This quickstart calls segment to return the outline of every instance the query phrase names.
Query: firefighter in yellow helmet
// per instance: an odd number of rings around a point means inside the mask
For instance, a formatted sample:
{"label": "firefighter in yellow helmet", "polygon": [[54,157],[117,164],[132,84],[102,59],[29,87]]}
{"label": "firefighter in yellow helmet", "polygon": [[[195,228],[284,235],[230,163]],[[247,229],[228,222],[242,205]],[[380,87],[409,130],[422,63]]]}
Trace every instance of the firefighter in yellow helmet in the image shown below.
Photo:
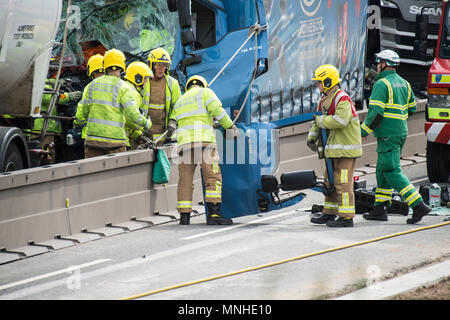
{"label": "firefighter in yellow helmet", "polygon": [[[156,48],[150,52],[148,59],[149,66],[152,71],[154,76],[144,87],[144,113],[152,119],[151,138],[156,141],[167,129],[168,131],[166,138],[172,137],[174,127],[173,123],[169,124],[170,115],[176,102],[181,95],[181,91],[178,81],[169,75],[169,71],[171,64],[171,58],[168,52],[162,48]],[[162,144],[164,139],[160,139]]]}
{"label": "firefighter in yellow helmet", "polygon": [[[87,64],[87,72],[88,76],[91,80],[91,81],[99,77],[104,75],[103,62],[103,56],[99,54],[95,54],[88,59]],[[77,110],[73,124],[75,129],[81,128],[81,136],[79,136],[79,133],[75,130],[70,134],[75,135],[80,137],[74,139],[82,139],[79,143],[82,149],[84,145],[84,139],[86,139],[86,120],[84,117],[81,106],[79,107],[80,103],[77,107]],[[86,86],[84,90],[86,90]],[[84,91],[83,94],[84,97]]]}
{"label": "firefighter in yellow helmet", "polygon": [[124,124],[128,121],[140,129],[145,133],[149,131],[151,126],[151,122],[139,113],[139,107],[138,103],[135,99],[132,89],[125,81],[120,78],[121,72],[126,70],[125,61],[125,55],[120,51],[116,49],[111,49],[106,52],[104,56],[103,65],[106,75],[95,79],[86,87],[81,106],[84,117],[87,121],[87,127],[85,145],[85,158],[126,151],[127,137]]}
{"label": "firefighter in yellow helmet", "polygon": [[222,103],[208,86],[206,80],[200,76],[193,76],[187,81],[185,93],[180,97],[175,105],[170,119],[177,122],[177,139],[179,159],[178,169],[179,177],[177,195],[178,201],[177,208],[181,215],[180,224],[185,225],[189,224],[192,207],[193,177],[196,166],[200,163],[205,189],[205,201],[208,210],[207,219],[207,225],[227,225],[232,224],[232,220],[221,216],[220,209],[222,198],[222,178],[219,163],[219,157],[214,132],[213,119],[218,120],[221,126],[227,129],[232,128],[232,136],[237,137],[237,129],[228,115],[222,107]]}
{"label": "firefighter in yellow helmet", "polygon": [[[143,104],[143,99],[140,92],[141,92],[144,86],[149,80],[149,79],[153,78],[153,74],[148,65],[140,61],[136,61],[129,64],[126,71],[125,79],[132,89],[135,100],[138,102],[139,109],[142,115],[144,113]],[[126,126],[127,131],[129,139],[129,146],[131,150],[136,149],[138,145],[142,143],[148,142],[151,140],[149,138],[142,134],[142,131],[138,129],[131,122],[127,121]],[[147,119],[151,122],[151,118]]]}
{"label": "firefighter in yellow helmet", "polygon": [[[325,197],[323,212],[319,217],[313,217],[310,222],[318,224],[325,224],[329,227],[353,227],[353,218],[355,214],[355,202],[353,188],[353,176],[356,159],[362,156],[362,147],[359,120],[354,104],[347,93],[339,88],[341,80],[338,69],[332,65],[326,64],[317,68],[313,78],[322,94],[318,109],[323,115],[316,116],[307,137],[307,146],[314,151],[318,150],[317,143],[320,129],[325,129],[329,131],[326,146],[323,146],[325,157],[332,159],[335,191]],[[328,178],[325,183],[328,185]]]}

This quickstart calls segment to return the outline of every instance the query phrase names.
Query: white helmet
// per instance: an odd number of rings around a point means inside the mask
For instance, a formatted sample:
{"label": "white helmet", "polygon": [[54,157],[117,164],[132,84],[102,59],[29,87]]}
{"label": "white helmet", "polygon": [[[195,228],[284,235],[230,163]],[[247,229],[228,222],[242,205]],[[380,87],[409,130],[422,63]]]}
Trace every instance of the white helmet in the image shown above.
{"label": "white helmet", "polygon": [[400,58],[398,54],[394,51],[390,50],[384,50],[374,55],[376,56],[375,57],[375,61],[377,64],[381,61],[386,61],[387,66],[396,67],[400,64]]}

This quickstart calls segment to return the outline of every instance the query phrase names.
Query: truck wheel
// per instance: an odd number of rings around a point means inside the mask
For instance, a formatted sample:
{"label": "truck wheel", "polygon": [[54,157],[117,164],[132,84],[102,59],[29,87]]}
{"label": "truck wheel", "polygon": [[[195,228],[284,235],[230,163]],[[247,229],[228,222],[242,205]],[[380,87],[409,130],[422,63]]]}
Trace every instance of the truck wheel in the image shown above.
{"label": "truck wheel", "polygon": [[177,4],[176,6],[177,0],[167,0],[167,5],[170,12],[176,12],[177,10]]}
{"label": "truck wheel", "polygon": [[449,146],[445,144],[441,144],[427,141],[427,149],[426,153],[427,165],[427,172],[430,182],[447,182],[448,180],[450,168],[449,161]]}
{"label": "truck wheel", "polygon": [[6,172],[18,170],[23,169],[23,162],[20,151],[16,144],[15,143],[11,143],[8,147],[6,153],[6,158],[4,164],[4,166],[2,172]]}

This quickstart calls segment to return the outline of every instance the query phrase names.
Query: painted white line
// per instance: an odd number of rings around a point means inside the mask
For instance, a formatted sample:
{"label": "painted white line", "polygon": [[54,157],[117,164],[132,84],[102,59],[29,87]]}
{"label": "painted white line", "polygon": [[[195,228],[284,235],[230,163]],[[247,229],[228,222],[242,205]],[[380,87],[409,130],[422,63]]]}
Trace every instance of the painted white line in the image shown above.
{"label": "painted white line", "polygon": [[232,230],[238,228],[253,224],[255,224],[266,221],[282,217],[300,211],[298,210],[293,210],[280,214],[276,214],[272,216],[260,219],[255,220],[247,223],[242,224],[238,224],[230,227],[226,227],[221,229],[214,230],[199,234],[182,238],[180,239],[183,240],[190,240],[209,235],[218,233]]}
{"label": "painted white line", "polygon": [[25,284],[39,280],[55,276],[61,274],[69,272],[75,268],[84,268],[95,265],[111,261],[111,259],[100,259],[84,264],[71,266],[67,268],[52,272],[41,275],[26,279],[0,286],[0,290],[3,290],[17,286]]}

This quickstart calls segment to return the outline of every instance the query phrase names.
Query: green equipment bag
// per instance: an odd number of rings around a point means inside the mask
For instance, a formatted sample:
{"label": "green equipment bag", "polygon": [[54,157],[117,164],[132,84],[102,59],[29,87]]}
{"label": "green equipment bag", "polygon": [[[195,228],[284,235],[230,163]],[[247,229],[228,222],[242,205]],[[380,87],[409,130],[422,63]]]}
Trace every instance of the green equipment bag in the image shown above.
{"label": "green equipment bag", "polygon": [[154,184],[161,184],[168,183],[170,175],[170,168],[171,166],[167,156],[164,150],[154,149],[156,153],[156,160],[154,164],[153,171],[152,180]]}

